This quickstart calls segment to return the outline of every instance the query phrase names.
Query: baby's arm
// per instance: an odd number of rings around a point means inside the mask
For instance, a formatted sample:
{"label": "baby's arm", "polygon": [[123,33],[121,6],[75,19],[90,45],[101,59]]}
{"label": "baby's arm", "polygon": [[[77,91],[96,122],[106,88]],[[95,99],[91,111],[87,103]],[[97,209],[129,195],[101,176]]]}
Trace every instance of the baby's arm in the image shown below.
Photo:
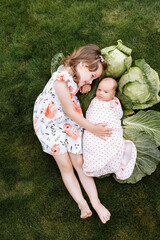
{"label": "baby's arm", "polygon": [[64,111],[68,116],[71,119],[83,128],[91,132],[97,136],[105,140],[104,136],[111,136],[111,129],[105,128],[106,124],[96,124],[96,125],[90,122],[77,112],[74,107],[72,102],[67,84],[63,81],[56,80],[54,83],[54,87],[58,97],[60,101]]}
{"label": "baby's arm", "polygon": [[83,94],[84,94],[90,91],[91,89],[91,85],[90,84],[86,84],[84,85],[80,88],[80,92]]}

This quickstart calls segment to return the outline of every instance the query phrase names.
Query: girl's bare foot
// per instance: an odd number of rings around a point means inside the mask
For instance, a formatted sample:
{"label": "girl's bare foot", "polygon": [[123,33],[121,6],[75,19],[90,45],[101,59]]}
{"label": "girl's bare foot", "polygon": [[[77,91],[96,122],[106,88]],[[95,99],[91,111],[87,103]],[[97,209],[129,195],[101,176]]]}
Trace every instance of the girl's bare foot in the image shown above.
{"label": "girl's bare foot", "polygon": [[84,219],[89,217],[93,214],[92,213],[87,203],[88,202],[84,202],[84,203],[79,204],[79,209],[81,210],[81,214],[80,217]]}
{"label": "girl's bare foot", "polygon": [[95,204],[92,204],[93,208],[94,208],[103,224],[105,224],[109,219],[110,221],[110,216],[111,216],[110,212],[99,202]]}

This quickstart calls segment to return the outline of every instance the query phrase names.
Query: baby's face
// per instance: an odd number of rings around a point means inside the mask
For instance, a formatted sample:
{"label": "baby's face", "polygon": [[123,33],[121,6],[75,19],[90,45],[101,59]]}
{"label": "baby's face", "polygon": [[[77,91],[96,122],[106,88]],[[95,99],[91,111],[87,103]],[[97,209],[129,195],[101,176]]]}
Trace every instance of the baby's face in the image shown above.
{"label": "baby's face", "polygon": [[106,82],[108,81],[103,81],[103,80],[99,83],[96,93],[97,98],[102,101],[108,101],[112,100],[115,95],[115,88],[113,88],[113,83],[112,85],[110,81]]}

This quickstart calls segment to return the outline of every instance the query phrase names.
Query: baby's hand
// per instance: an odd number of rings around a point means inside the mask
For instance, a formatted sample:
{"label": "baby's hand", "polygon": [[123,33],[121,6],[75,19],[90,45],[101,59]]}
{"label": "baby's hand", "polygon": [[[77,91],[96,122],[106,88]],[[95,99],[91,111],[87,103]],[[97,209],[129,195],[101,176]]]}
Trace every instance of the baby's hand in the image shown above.
{"label": "baby's hand", "polygon": [[115,108],[119,103],[120,102],[116,99],[110,101],[110,106],[111,108]]}
{"label": "baby's hand", "polygon": [[112,133],[112,129],[110,128],[106,128],[107,124],[96,124],[95,126],[94,124],[93,132],[96,136],[104,140],[106,140],[105,136],[106,137],[111,137]]}
{"label": "baby's hand", "polygon": [[83,95],[84,94],[90,91],[91,89],[91,85],[89,84],[85,84],[87,85],[83,85],[80,89],[80,91]]}

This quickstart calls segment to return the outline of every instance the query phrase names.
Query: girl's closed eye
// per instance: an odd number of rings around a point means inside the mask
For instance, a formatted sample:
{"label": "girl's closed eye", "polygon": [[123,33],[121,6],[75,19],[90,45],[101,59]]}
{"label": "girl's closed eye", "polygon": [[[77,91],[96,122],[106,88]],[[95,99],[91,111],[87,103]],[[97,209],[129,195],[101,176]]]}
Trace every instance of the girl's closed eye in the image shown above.
{"label": "girl's closed eye", "polygon": [[93,78],[97,77],[96,76],[93,72],[92,77]]}

